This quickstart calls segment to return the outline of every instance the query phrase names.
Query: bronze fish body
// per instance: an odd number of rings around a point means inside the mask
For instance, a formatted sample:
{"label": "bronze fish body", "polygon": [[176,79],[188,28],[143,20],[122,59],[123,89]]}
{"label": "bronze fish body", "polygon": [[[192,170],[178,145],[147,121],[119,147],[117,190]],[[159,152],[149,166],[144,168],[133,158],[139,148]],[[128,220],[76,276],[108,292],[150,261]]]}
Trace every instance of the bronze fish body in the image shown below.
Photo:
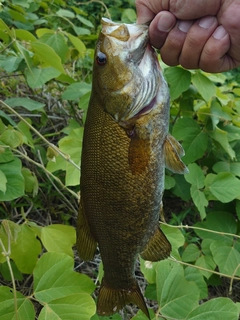
{"label": "bronze fish body", "polygon": [[149,317],[148,311],[134,275],[134,267],[136,259],[139,254],[146,260],[155,261],[169,257],[171,246],[159,227],[159,217],[164,187],[164,178],[165,164],[175,172],[184,173],[188,170],[180,159],[184,153],[179,143],[168,134],[169,118],[169,96],[168,87],[163,77],[155,52],[149,44],[148,27],[143,25],[118,24],[103,18],[102,23],[102,29],[96,47],[93,74],[92,92],[85,127],[82,151],[81,174],[81,198],[77,229],[77,247],[80,257],[87,261],[93,258],[98,244],[104,266],[104,274],[99,293],[97,305],[97,311],[99,315],[110,315],[118,311],[128,303],[134,303]]}

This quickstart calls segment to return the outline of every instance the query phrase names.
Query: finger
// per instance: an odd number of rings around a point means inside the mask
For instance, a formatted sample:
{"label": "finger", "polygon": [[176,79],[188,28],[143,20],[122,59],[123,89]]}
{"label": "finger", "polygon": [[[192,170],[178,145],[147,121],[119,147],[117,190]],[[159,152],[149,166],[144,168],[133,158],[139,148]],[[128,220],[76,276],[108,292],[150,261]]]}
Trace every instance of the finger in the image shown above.
{"label": "finger", "polygon": [[153,19],[155,15],[158,11],[154,12],[154,8],[151,7],[151,2],[146,0],[136,0],[137,19],[137,21],[138,24],[143,24],[152,20]]}
{"label": "finger", "polygon": [[199,67],[203,70],[209,72],[221,72],[226,71],[237,66],[234,61],[230,57],[227,53],[230,47],[231,43],[230,38],[227,32],[223,26],[219,26],[208,40],[205,45],[202,52],[199,63]]}
{"label": "finger", "polygon": [[179,59],[180,64],[185,68],[190,69],[194,69],[199,68],[199,64],[202,52],[205,45],[208,40],[211,36],[218,25],[217,18],[212,16],[208,16],[196,21],[191,27],[188,32],[185,39]]}
{"label": "finger", "polygon": [[161,48],[165,41],[170,31],[176,24],[176,19],[174,15],[169,12],[165,11],[161,11],[163,12],[158,13],[150,25],[149,28],[150,41],[153,46],[157,48]]}
{"label": "finger", "polygon": [[174,66],[179,64],[179,57],[181,54],[182,48],[187,35],[187,33],[193,24],[195,22],[190,20],[188,21],[178,21],[175,27],[168,34],[165,42],[160,50],[162,60],[167,64],[171,66]]}

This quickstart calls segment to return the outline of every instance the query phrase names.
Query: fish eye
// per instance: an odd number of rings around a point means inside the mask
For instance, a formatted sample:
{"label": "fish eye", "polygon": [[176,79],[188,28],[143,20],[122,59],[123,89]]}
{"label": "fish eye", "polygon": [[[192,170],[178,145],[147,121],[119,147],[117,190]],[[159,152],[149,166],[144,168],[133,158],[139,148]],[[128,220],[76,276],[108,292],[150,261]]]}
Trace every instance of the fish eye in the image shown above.
{"label": "fish eye", "polygon": [[103,52],[99,51],[97,54],[96,58],[96,62],[99,66],[103,66],[105,65],[107,61],[107,57]]}

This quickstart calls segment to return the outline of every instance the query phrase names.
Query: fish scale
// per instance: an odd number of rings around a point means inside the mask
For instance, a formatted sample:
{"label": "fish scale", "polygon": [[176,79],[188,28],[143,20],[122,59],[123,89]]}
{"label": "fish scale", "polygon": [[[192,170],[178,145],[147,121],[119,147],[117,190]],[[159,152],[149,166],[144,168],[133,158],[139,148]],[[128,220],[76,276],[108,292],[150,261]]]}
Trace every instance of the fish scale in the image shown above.
{"label": "fish scale", "polygon": [[[149,317],[145,302],[134,275],[134,268],[136,259],[139,254],[146,260],[155,261],[166,258],[170,254],[171,246],[159,227],[159,218],[164,187],[165,162],[174,172],[184,173],[188,170],[177,155],[184,152],[178,142],[172,137],[168,135],[169,103],[169,95],[167,85],[160,70],[156,55],[147,42],[146,26],[118,24],[104,18],[102,22],[103,28],[96,47],[92,92],[85,125],[82,152],[80,189],[81,187],[81,196],[77,227],[77,247],[80,257],[86,260],[93,259],[98,244],[103,262],[104,274],[99,293],[97,304],[97,311],[99,315],[110,315],[118,311],[128,303],[134,303]],[[148,92],[146,88],[155,86],[154,91]],[[134,53],[138,49],[136,61],[134,61]],[[99,53],[101,57],[101,64],[97,63]],[[132,61],[128,60],[130,50]],[[114,92],[114,80],[117,88]]]}

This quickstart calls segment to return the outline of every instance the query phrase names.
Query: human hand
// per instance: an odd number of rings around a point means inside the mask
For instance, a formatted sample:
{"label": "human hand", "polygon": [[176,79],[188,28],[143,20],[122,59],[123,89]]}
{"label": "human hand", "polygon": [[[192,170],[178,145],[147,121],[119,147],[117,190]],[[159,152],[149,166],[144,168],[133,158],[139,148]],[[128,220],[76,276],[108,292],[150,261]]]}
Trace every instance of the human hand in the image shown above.
{"label": "human hand", "polygon": [[194,0],[196,1],[188,0],[136,0],[136,5],[138,16],[138,23],[145,23],[151,21],[149,28],[149,32],[151,44],[160,50],[161,56],[163,61],[170,66],[174,66],[179,64],[188,69],[195,69],[199,68],[208,72],[223,72],[240,66],[240,25],[239,21],[240,11],[240,4],[239,0]]}

